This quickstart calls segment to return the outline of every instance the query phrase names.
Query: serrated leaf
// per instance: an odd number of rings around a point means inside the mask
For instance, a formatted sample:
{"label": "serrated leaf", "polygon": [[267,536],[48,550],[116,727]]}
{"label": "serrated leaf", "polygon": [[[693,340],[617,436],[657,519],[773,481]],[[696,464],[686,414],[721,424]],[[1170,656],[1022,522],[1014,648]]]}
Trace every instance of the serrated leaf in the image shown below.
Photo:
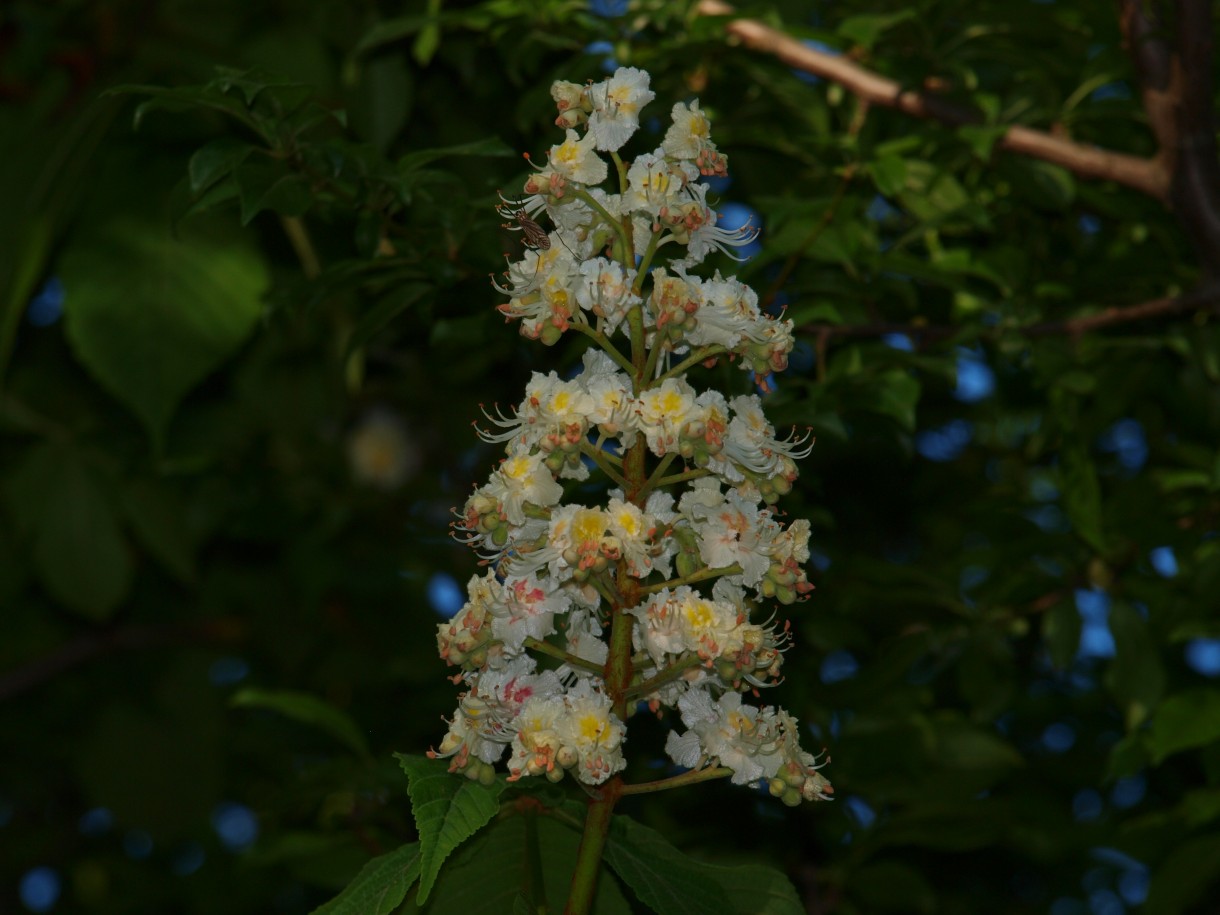
{"label": "serrated leaf", "polygon": [[239,166],[255,148],[253,145],[230,137],[225,137],[210,142],[195,152],[188,163],[188,175],[190,188],[193,194],[198,195],[209,188],[216,182]]}
{"label": "serrated leaf", "polygon": [[271,210],[285,216],[298,216],[307,211],[312,204],[313,197],[305,180],[300,176],[287,170],[283,165],[273,165],[261,162],[248,162],[234,171],[241,211],[241,225],[248,225],[257,214],[265,210]]}
{"label": "serrated leaf", "polygon": [[153,85],[124,85],[108,89],[102,96],[129,94],[149,97],[138,105],[133,116],[133,127],[138,129],[149,112],[156,110],[178,112],[200,107],[226,114],[251,127],[256,126],[240,99],[224,95],[211,86],[177,87],[172,88]]}
{"label": "serrated leaf", "polygon": [[123,219],[104,227],[98,234],[71,243],[58,265],[65,289],[66,333],[77,357],[103,385],[143,420],[154,441],[160,442],[165,426],[181,398],[247,338],[262,311],[261,296],[267,284],[267,271],[260,254],[237,232],[215,238],[198,235],[175,239],[163,227]]}
{"label": "serrated leaf", "polygon": [[388,915],[400,905],[411,887],[418,880],[420,872],[420,843],[410,843],[388,854],[380,856],[367,863],[349,885],[336,898],[314,910],[312,915]]}
{"label": "serrated leaf", "polygon": [[427,900],[444,861],[455,849],[491,820],[499,810],[499,796],[508,784],[501,778],[487,786],[448,772],[445,762],[401,754],[395,754],[408,778],[408,791],[421,844],[421,874],[418,898],[421,903]]}
{"label": "serrated leaf", "polygon": [[614,816],[607,841],[605,859],[617,875],[658,915],[706,915],[712,913],[751,915],[801,915],[804,911],[791,884],[782,873],[761,865],[727,867],[701,862],[686,856],[655,831],[624,816]]}
{"label": "serrated leaf", "polygon": [[267,690],[255,688],[244,688],[230,698],[230,706],[237,708],[258,708],[275,712],[296,721],[321,730],[340,741],[359,755],[368,757],[369,750],[363,733],[351,717],[331,704],[311,694],[292,690]]}
{"label": "serrated leaf", "polygon": [[1160,705],[1152,719],[1151,728],[1147,737],[1147,743],[1152,753],[1154,763],[1159,763],[1175,753],[1212,744],[1220,740],[1220,689],[1198,688],[1172,695]]}

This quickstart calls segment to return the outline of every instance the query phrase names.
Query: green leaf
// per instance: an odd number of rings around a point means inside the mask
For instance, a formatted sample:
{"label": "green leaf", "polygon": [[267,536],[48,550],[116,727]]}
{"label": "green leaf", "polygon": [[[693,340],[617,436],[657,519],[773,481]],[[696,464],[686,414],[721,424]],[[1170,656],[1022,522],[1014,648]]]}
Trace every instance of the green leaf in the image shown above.
{"label": "green leaf", "polygon": [[898,912],[907,915],[914,913],[934,913],[937,909],[937,897],[933,888],[916,867],[897,860],[888,859],[870,862],[852,873],[850,884],[867,912]]}
{"label": "green leaf", "polygon": [[445,147],[420,150],[405,155],[397,163],[399,171],[404,173],[416,170],[431,162],[447,158],[461,156],[494,157],[500,158],[513,156],[517,154],[498,137],[489,137],[483,139]]}
{"label": "green leaf", "polygon": [[345,350],[349,355],[362,347],[380,332],[396,317],[402,312],[413,305],[435,288],[430,284],[424,283],[409,283],[395,289],[384,297],[374,306],[362,315],[353,328]]}
{"label": "green leaf", "polygon": [[659,915],[705,915],[709,913],[739,913],[743,915],[801,915],[804,911],[791,884],[782,873],[762,865],[720,866],[698,861],[686,856],[655,831],[624,816],[614,816],[604,853],[607,863],[641,900]]}
{"label": "green leaf", "polygon": [[947,720],[936,723],[937,756],[945,766],[962,769],[1007,769],[1025,765],[1022,756],[1005,740],[981,728],[957,720]]}
{"label": "green leaf", "polygon": [[1079,442],[1072,441],[1065,444],[1061,454],[1063,481],[1062,489],[1065,509],[1080,537],[1100,552],[1106,552],[1106,543],[1102,531],[1101,506],[1101,493],[1094,463]]}
{"label": "green leaf", "polygon": [[420,872],[420,843],[410,843],[388,854],[380,856],[367,863],[349,885],[334,899],[314,910],[312,915],[388,915],[400,905],[411,887],[418,880]]}
{"label": "green leaf", "polygon": [[902,370],[891,370],[880,375],[869,387],[869,399],[864,406],[871,411],[892,417],[907,431],[913,431],[915,427],[915,411],[919,400],[921,388],[919,381],[912,375]]}
{"label": "green leaf", "polygon": [[[526,847],[528,841],[526,816],[515,815],[497,819],[456,852],[442,870],[426,905],[418,898],[408,899],[405,913],[427,912],[431,915],[502,915],[513,910],[523,896],[523,887],[538,875],[531,874]],[[530,883],[535,905],[545,902],[552,915],[564,911],[581,836],[577,830],[553,817],[539,814],[535,819],[542,884]],[[592,910],[597,915],[631,915],[632,909],[612,873],[603,869],[598,882]],[[562,806],[566,809],[584,806],[570,801]],[[537,907],[526,911],[537,913]]]}
{"label": "green leaf", "polygon": [[439,22],[437,18],[441,11],[441,0],[427,0],[427,13],[429,20],[420,30],[413,45],[412,54],[416,62],[422,67],[427,67],[439,47],[441,31]]}
{"label": "green leaf", "polygon": [[1154,762],[1158,764],[1168,757],[1184,750],[1210,745],[1220,740],[1220,690],[1211,688],[1197,688],[1172,695],[1161,704],[1153,717],[1147,740]]}
{"label": "green leaf", "polygon": [[103,227],[100,234],[74,241],[63,254],[59,267],[65,290],[66,334],[78,358],[105,387],[143,420],[154,442],[160,443],[164,428],[181,398],[247,339],[261,312],[261,296],[268,280],[263,260],[241,235],[231,232],[224,238],[194,237],[177,241],[161,228],[132,221],[120,221]]}
{"label": "green leaf", "polygon": [[172,574],[182,582],[191,583],[196,577],[194,550],[186,528],[186,509],[174,491],[163,484],[152,480],[136,480],[124,486],[121,493],[121,506],[135,534],[143,546]]}
{"label": "green leaf", "polygon": [[878,190],[883,196],[895,198],[905,189],[907,171],[905,159],[895,156],[883,156],[871,163],[869,169]]}
{"label": "green leaf", "polygon": [[1076,656],[1076,651],[1080,646],[1081,619],[1075,603],[1067,598],[1061,598],[1042,616],[1042,638],[1050,652],[1050,660],[1057,670],[1068,670]]}
{"label": "green leaf", "polygon": [[291,172],[282,164],[271,164],[263,162],[247,162],[234,171],[241,208],[241,225],[246,226],[259,213],[265,210],[271,210],[286,216],[298,216],[307,211],[312,204],[313,197],[306,182],[301,176]]}
{"label": "green leaf", "polygon": [[191,192],[196,195],[200,194],[241,164],[255,149],[254,145],[228,137],[224,137],[208,143],[193,154],[188,165],[188,175]]}
{"label": "green leaf", "polygon": [[840,35],[865,48],[871,48],[884,32],[905,21],[915,18],[916,12],[912,9],[906,9],[896,13],[850,16],[841,22],[837,30]]}
{"label": "green leaf", "polygon": [[1004,136],[1008,129],[1006,125],[964,125],[957,129],[958,136],[969,145],[972,151],[977,158],[985,162],[989,160],[995,143]]}
{"label": "green leaf", "polygon": [[1109,622],[1115,645],[1115,657],[1107,673],[1107,684],[1126,716],[1127,729],[1132,732],[1144,721],[1150,711],[1159,701],[1164,688],[1165,676],[1159,655],[1159,643],[1151,635],[1140,613],[1127,603],[1115,601],[1110,609]]}
{"label": "green leaf", "polygon": [[[1172,913],[1214,911],[1215,895],[1211,894],[1212,904],[1206,904],[1208,887],[1220,876],[1220,834],[1213,832],[1177,844],[1168,849],[1161,864],[1152,876],[1145,911],[1157,915]],[[1201,908],[1196,903],[1203,903]]]}
{"label": "green leaf", "polygon": [[1052,211],[1063,211],[1070,206],[1075,197],[1075,181],[1070,172],[1060,166],[1034,159],[1014,157],[1006,161],[1004,170],[1012,184],[1014,193],[1034,207]]}
{"label": "green leaf", "polygon": [[421,842],[421,877],[418,897],[420,902],[426,901],[444,861],[455,849],[491,820],[499,810],[499,796],[508,784],[501,778],[487,786],[448,772],[445,762],[401,754],[395,754],[408,778],[412,809]]}
{"label": "green leaf", "polygon": [[35,571],[47,591],[60,602],[81,615],[98,620],[110,617],[128,593],[132,570],[129,550],[109,495],[112,487],[72,444],[48,444],[31,449],[9,481],[9,495],[18,524],[30,532]]}
{"label": "green leaf", "polygon": [[369,750],[364,736],[358,725],[344,712],[325,701],[311,694],[288,690],[267,690],[255,688],[244,688],[231,697],[230,706],[237,708],[257,708],[272,711],[299,722],[321,730],[340,741],[359,755],[365,757],[369,756]]}

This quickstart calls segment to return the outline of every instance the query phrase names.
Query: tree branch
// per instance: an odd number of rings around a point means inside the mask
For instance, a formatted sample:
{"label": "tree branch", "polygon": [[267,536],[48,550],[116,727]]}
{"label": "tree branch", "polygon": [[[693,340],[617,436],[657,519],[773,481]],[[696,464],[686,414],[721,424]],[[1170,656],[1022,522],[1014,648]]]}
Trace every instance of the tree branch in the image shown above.
{"label": "tree branch", "polygon": [[[982,123],[981,113],[938,97],[905,89],[896,82],[864,68],[845,58],[813,49],[791,37],[756,20],[736,19],[726,23],[726,32],[753,49],[772,54],[790,66],[835,82],[871,104],[894,109],[916,117],[935,120],[953,126]],[[997,142],[997,147],[1060,165],[1083,177],[1113,181],[1138,190],[1161,201],[1168,201],[1170,192],[1170,177],[1164,161],[1160,157],[1148,159],[1078,143],[1020,125],[1012,125]],[[704,15],[732,15],[733,8],[720,0],[701,0],[696,9]]]}
{"label": "tree branch", "polygon": [[1204,272],[1213,277],[1220,273],[1220,172],[1212,98],[1215,81],[1212,40],[1212,7],[1206,0],[1176,0],[1176,45],[1170,48],[1161,19],[1140,0],[1119,0],[1119,17],[1125,44],[1139,76],[1145,110],[1159,146],[1158,156],[1171,179],[1169,200],[1198,253]]}
{"label": "tree branch", "polygon": [[[1180,296],[1164,297],[1128,306],[1110,306],[1098,312],[1058,321],[1043,322],[1023,327],[988,329],[977,335],[985,339],[995,339],[1007,333],[1019,334],[1028,337],[1066,336],[1078,337],[1086,333],[1126,323],[1173,316],[1209,307],[1212,312],[1220,311],[1220,282],[1212,282]],[[797,328],[798,333],[815,335],[821,340],[837,337],[877,337],[893,334],[906,334],[919,346],[962,334],[967,328],[961,325],[904,324],[900,323],[843,324],[810,323]]]}
{"label": "tree branch", "polygon": [[245,636],[245,625],[241,620],[224,618],[194,623],[139,626],[85,634],[65,643],[44,656],[0,675],[0,702],[25,692],[58,675],[94,659],[123,650],[137,650],[178,645],[219,644],[241,641]]}

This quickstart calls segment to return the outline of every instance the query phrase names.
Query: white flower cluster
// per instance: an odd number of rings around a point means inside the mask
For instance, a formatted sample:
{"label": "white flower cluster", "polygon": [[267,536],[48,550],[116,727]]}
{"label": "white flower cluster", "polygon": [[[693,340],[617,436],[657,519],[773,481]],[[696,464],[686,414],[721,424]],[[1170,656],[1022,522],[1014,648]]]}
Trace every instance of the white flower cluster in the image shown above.
{"label": "white flower cluster", "polygon": [[[809,453],[808,437],[777,437],[758,396],[695,390],[683,371],[726,355],[761,377],[784,368],[793,343],[790,323],[761,313],[755,292],[731,276],[703,279],[687,273],[710,252],[743,244],[754,232],[719,230],[699,175],[724,175],[727,162],[711,141],[708,118],[697,103],[675,105],[662,145],[627,164],[617,153],[638,129],[640,109],[654,97],[646,72],[624,68],[597,84],[554,83],[552,92],[566,136],[525,184],[525,197],[500,208],[521,230],[529,248],[496,288],[510,299],[500,312],[521,321],[522,334],[551,343],[573,328],[594,340],[579,372],[568,379],[535,373],[510,414],[495,410],[482,439],[505,446],[505,458],[458,512],[457,534],[481,554],[489,571],[470,580],[466,605],[438,629],[438,651],[466,686],[457,711],[435,754],[472,778],[488,780],[508,749],[510,779],[534,775],[598,785],[624,769],[625,717],[642,702],[658,713],[674,709],[686,730],[672,732],[665,748],[675,763],[688,768],[727,766],[735,783],[761,784],[789,803],[828,796],[831,790],[812,756],[799,748],[797,722],[783,710],[742,704],[742,694],[779,681],[788,624],[757,620],[763,602],[791,604],[813,590],[802,569],[809,557],[809,522],[780,523],[773,506],[797,478],[796,461]],[[604,504],[589,507],[566,499],[565,481],[586,481],[594,470],[609,478]],[[652,262],[667,244],[676,252],[665,267]],[[618,174],[617,194],[595,186]]]}

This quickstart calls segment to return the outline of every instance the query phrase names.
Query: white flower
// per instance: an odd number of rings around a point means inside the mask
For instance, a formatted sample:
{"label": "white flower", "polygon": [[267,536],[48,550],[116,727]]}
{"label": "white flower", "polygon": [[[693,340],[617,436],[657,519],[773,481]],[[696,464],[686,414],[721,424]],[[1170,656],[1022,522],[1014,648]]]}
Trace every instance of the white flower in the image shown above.
{"label": "white flower", "polygon": [[774,711],[767,706],[761,709],[743,704],[741,695],[735,692],[723,694],[715,703],[704,689],[692,689],[683,694],[678,703],[683,723],[690,729],[684,736],[672,731],[667,739],[666,750],[678,765],[695,768],[704,760],[726,766],[734,771],[731,781],[735,784],[757,784],[764,777],[774,774],[779,768],[777,731]]}
{"label": "white flower", "polygon": [[593,137],[597,150],[615,151],[622,147],[639,127],[639,110],[656,96],[649,88],[650,74],[636,68],[620,68],[610,78],[588,88],[588,97],[593,109],[589,117],[588,130]]}
{"label": "white flower", "polygon": [[577,302],[581,308],[603,319],[605,323],[604,331],[608,335],[613,334],[631,309],[641,303],[642,299],[631,290],[636,278],[636,271],[624,269],[621,264],[601,257],[583,261],[580,267],[581,282],[577,289]]}
{"label": "white flower", "polygon": [[545,507],[557,504],[562,496],[563,488],[554,478],[544,462],[545,456],[540,453],[516,452],[509,455],[493,473],[489,482],[481,491],[499,502],[503,513],[510,524],[523,525],[527,519],[523,509],[526,504]]}
{"label": "white flower", "polygon": [[762,409],[760,400],[755,395],[737,396],[730,404],[734,415],[727,428],[722,452],[708,467],[730,482],[739,482],[743,477],[737,468],[768,480],[781,479],[787,487],[797,478],[796,460],[806,457],[812,449],[811,435],[798,436],[794,433],[787,440],[778,440]]}
{"label": "white flower", "polygon": [[584,370],[578,379],[592,401],[588,419],[597,425],[601,434],[607,438],[616,439],[622,448],[629,448],[634,444],[637,433],[636,403],[632,395],[631,379],[604,353],[598,350],[587,350],[584,357]]}
{"label": "white flower", "polygon": [[564,143],[551,147],[548,155],[549,169],[567,179],[583,184],[596,185],[604,181],[608,173],[607,164],[594,152],[594,138],[591,133],[582,138],[574,130],[568,129]]}
{"label": "white flower", "polygon": [[700,109],[698,100],[694,100],[689,107],[684,103],[675,103],[671,111],[672,123],[666,133],[662,146],[664,154],[676,158],[694,160],[706,148],[710,145],[710,123],[705,113]]}
{"label": "white flower", "polygon": [[654,152],[637,156],[628,170],[628,189],[623,198],[623,205],[633,213],[642,213],[655,220],[662,208],[679,206],[686,198],[684,191],[687,184],[698,177],[698,172],[689,164],[667,161],[661,148]]}
{"label": "white flower", "polygon": [[687,517],[698,535],[700,556],[711,568],[722,568],[736,564],[744,569],[739,580],[756,588],[770,566],[769,545],[780,529],[766,510],[760,510],[756,502],[743,498],[737,491],[721,492],[718,481],[704,479],[682,496],[678,509]]}
{"label": "white flower", "polygon": [[677,450],[679,434],[697,409],[695,392],[683,378],[668,378],[660,385],[642,392],[638,400],[639,417],[638,422],[640,431],[644,434],[652,452],[658,456]]}
{"label": "white flower", "polygon": [[644,604],[628,611],[638,619],[632,637],[636,648],[647,652],[659,668],[669,656],[679,656],[691,651],[708,660],[740,651],[743,646],[742,615],[736,606],[706,598],[688,586],[683,585],[672,591],[666,588],[656,593]]}
{"label": "white flower", "polygon": [[611,699],[593,685],[592,680],[580,680],[565,698],[566,711],[554,725],[562,745],[559,756],[561,762],[566,764],[573,754],[576,759],[570,764],[577,779],[587,784],[600,784],[626,766],[621,750],[625,729],[623,724],[613,713]]}
{"label": "white flower", "polygon": [[491,627],[493,636],[503,643],[504,649],[514,655],[521,652],[526,638],[542,639],[555,632],[554,616],[566,612],[572,602],[562,590],[557,590],[550,579],[538,579],[533,574],[520,578],[507,578],[500,589],[500,598],[491,609]]}

